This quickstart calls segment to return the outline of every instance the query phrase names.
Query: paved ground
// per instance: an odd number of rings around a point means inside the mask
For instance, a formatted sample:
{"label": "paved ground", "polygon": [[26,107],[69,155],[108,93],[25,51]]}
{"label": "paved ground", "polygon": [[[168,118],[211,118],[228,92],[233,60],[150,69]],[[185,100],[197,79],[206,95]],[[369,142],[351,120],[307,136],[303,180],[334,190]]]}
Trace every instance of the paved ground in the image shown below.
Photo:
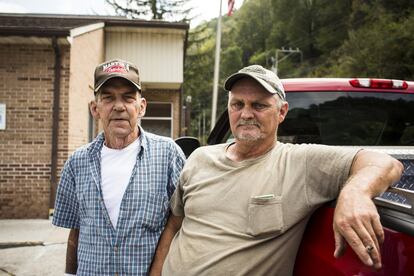
{"label": "paved ground", "polygon": [[12,275],[23,276],[40,275],[63,275],[65,259],[66,245],[68,230],[56,227],[52,225],[50,220],[0,220],[0,275]]}

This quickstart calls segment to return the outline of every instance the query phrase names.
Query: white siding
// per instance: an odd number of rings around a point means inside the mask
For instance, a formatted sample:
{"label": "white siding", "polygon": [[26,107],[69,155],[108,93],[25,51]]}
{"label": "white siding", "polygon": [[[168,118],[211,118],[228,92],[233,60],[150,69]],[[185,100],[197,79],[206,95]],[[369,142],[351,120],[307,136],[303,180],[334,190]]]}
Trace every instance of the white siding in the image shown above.
{"label": "white siding", "polygon": [[167,29],[135,28],[117,28],[113,27],[106,30],[106,42],[105,59],[119,58],[127,60],[136,64],[140,71],[141,80],[144,87],[156,88],[157,87],[178,89],[183,81],[183,62],[185,34],[185,30]]}

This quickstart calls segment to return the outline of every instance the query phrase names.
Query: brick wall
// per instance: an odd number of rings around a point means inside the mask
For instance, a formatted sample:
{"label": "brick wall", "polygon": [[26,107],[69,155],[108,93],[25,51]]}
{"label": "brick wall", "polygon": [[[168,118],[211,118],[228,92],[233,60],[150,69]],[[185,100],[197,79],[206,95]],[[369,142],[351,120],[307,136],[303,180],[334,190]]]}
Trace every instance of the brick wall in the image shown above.
{"label": "brick wall", "polygon": [[[19,44],[0,44],[0,103],[5,103],[7,110],[7,130],[0,130],[0,218],[48,218],[50,196],[53,102],[54,63],[55,55],[51,42],[47,45]],[[60,45],[61,63],[60,96],[57,175],[59,176],[65,162],[71,153],[78,147],[88,142],[88,126],[89,118],[88,103],[93,97],[92,89],[94,67],[103,60],[103,31],[99,30],[75,37],[70,45]]]}
{"label": "brick wall", "polygon": [[180,123],[181,110],[180,95],[180,90],[147,90],[143,92],[143,97],[149,102],[153,101],[164,102],[168,102],[173,104],[173,139],[174,139],[180,136],[180,132],[181,128]]}
{"label": "brick wall", "polygon": [[[50,189],[51,145],[52,129],[53,82],[54,76],[54,52],[51,45],[42,45],[24,44],[18,45],[0,44],[0,102],[5,103],[7,108],[7,121],[6,130],[0,130],[0,218],[44,218],[48,216]],[[63,72],[62,78],[67,78],[69,74]],[[63,52],[62,59],[69,59]],[[63,86],[67,85],[66,81],[62,81]],[[59,144],[65,144],[63,140]]]}
{"label": "brick wall", "polygon": [[100,29],[78,36],[74,38],[71,47],[71,61],[70,70],[71,74],[69,94],[69,114],[68,129],[69,133],[68,148],[69,154],[77,148],[89,142],[88,140],[89,134],[89,118],[90,114],[88,106],[89,102],[94,98],[93,88],[94,74],[95,67],[99,64],[103,62],[104,56],[104,30]]}
{"label": "brick wall", "polygon": [[[57,172],[58,178],[64,165],[64,164],[70,153],[68,148],[69,138],[69,132],[68,128],[69,126],[68,119],[70,110],[69,109],[69,84],[71,76],[70,71],[70,48],[67,44],[67,46],[60,46],[61,56],[61,67],[60,90],[59,124],[58,139],[58,150]],[[50,68],[53,69],[53,64]]]}

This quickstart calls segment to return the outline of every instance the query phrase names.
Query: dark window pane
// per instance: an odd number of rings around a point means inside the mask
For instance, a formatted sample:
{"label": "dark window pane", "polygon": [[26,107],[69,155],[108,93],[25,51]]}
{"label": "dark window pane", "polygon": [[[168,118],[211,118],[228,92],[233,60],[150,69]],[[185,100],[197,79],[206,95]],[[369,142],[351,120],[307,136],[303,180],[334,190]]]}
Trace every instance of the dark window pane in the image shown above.
{"label": "dark window pane", "polygon": [[88,141],[91,142],[96,136],[96,130],[95,132],[96,127],[95,120],[90,112],[88,112],[89,116],[88,125]]}
{"label": "dark window pane", "polygon": [[149,102],[147,105],[145,117],[171,117],[171,104],[169,103],[155,103]]}
{"label": "dark window pane", "polygon": [[171,137],[171,120],[145,120],[145,118],[141,120],[141,125],[144,129],[146,131],[156,134],[168,137]]}
{"label": "dark window pane", "polygon": [[286,119],[279,127],[278,136],[280,141],[296,143],[319,143],[331,145],[414,145],[414,99],[414,95],[393,93],[319,92],[312,92],[298,93],[292,92],[287,94],[287,98],[290,108]]}

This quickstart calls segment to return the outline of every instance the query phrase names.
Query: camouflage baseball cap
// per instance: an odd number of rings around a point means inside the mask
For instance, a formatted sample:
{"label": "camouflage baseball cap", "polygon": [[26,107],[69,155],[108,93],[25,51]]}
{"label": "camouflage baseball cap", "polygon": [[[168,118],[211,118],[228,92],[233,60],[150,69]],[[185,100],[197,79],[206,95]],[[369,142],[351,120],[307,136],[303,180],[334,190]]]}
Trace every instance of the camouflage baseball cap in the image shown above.
{"label": "camouflage baseball cap", "polygon": [[94,79],[94,92],[96,93],[102,86],[106,82],[114,77],[118,77],[123,78],[129,81],[141,92],[141,86],[138,68],[133,64],[129,62],[119,59],[113,59],[115,60],[110,60],[103,63],[97,66],[95,70]]}
{"label": "camouflage baseball cap", "polygon": [[267,69],[266,69],[259,65],[252,65],[243,68],[236,73],[227,78],[224,85],[225,90],[230,91],[233,85],[239,80],[246,77],[250,77],[257,81],[261,85],[271,94],[278,94],[283,101],[286,98],[284,89],[282,84],[280,80],[275,73]]}

